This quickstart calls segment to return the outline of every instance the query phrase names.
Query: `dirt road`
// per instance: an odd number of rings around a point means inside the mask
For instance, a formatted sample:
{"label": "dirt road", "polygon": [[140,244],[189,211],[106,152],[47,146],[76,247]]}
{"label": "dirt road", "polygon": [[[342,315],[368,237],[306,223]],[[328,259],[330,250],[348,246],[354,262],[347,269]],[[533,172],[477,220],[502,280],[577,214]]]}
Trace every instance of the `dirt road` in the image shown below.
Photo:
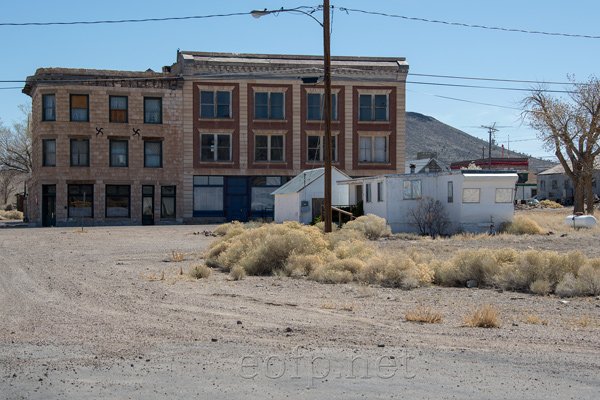
{"label": "dirt road", "polygon": [[[593,298],[567,300],[485,289],[424,288],[411,291],[356,285],[324,285],[301,279],[253,276],[239,282],[216,270],[208,280],[193,281],[181,274],[196,263],[212,238],[199,233],[214,226],[157,226],[153,227],[93,227],[83,233],[75,228],[0,228],[0,394],[7,399],[88,398],[205,398],[209,399],[320,398],[597,398],[600,385],[600,328],[597,323],[600,312],[600,300]],[[501,312],[503,325],[500,329],[460,328],[463,314],[481,303],[493,303]],[[404,312],[422,304],[443,311],[444,322],[424,325],[405,322]],[[168,262],[172,249],[187,253],[183,262]],[[547,325],[526,322],[526,315],[535,315]],[[399,245],[386,240],[380,246]]]}

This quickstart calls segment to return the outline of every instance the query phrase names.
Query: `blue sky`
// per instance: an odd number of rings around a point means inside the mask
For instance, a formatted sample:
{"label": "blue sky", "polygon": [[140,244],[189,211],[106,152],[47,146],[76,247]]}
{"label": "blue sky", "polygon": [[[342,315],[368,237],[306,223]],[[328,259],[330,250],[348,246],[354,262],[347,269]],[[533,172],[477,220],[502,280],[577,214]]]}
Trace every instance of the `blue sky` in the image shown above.
{"label": "blue sky", "polygon": [[[503,127],[496,134],[496,141],[514,150],[540,157],[552,155],[536,139],[536,133],[522,124],[519,118],[519,102],[527,92],[508,90],[466,88],[433,85],[429,83],[456,84],[527,89],[531,84],[478,81],[425,77],[411,74],[422,74],[555,82],[566,82],[568,73],[581,81],[596,73],[600,63],[600,39],[575,38],[462,27],[341,11],[342,7],[434,20],[517,29],[599,36],[600,1],[592,0],[563,2],[530,0],[494,2],[482,1],[330,1],[334,8],[331,44],[332,55],[361,56],[406,57],[410,67],[407,89],[407,110],[425,114],[487,141],[487,131],[476,127],[495,123]],[[304,15],[281,13],[255,19],[247,15],[241,16],[161,22],[60,26],[0,26],[0,81],[23,80],[41,67],[59,67],[130,70],[160,69],[175,62],[177,49],[192,51],[322,55],[322,32],[320,26]],[[194,16],[246,12],[256,9],[276,9],[320,5],[316,3],[282,0],[176,1],[106,1],[95,3],[76,1],[37,1],[5,2],[0,6],[0,23],[91,21]],[[6,126],[22,117],[17,106],[31,100],[18,89],[0,89],[0,119]],[[0,82],[0,88],[23,87],[22,83]],[[563,90],[565,85],[552,85],[553,89]],[[498,107],[468,102],[494,104]],[[469,102],[447,99],[451,97]]]}

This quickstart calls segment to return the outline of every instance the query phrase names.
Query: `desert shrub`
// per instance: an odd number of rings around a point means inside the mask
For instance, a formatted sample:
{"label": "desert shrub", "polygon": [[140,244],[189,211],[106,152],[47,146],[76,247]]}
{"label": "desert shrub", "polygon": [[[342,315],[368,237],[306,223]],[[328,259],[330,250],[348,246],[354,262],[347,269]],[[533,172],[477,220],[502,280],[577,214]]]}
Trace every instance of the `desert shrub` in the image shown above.
{"label": "desert shrub", "polygon": [[351,282],[355,279],[353,275],[350,271],[344,270],[340,270],[328,267],[321,267],[313,271],[310,275],[310,279],[314,280],[321,283],[328,283],[332,284],[343,283],[347,283]]}
{"label": "desert shrub", "polygon": [[563,276],[561,280],[556,287],[555,294],[561,297],[572,297],[579,296],[580,294],[579,286],[576,277],[572,273],[568,273]]}
{"label": "desert shrub", "polygon": [[518,256],[518,252],[515,250],[511,248],[503,248],[498,250],[494,253],[494,255],[495,259],[498,264],[501,264],[515,262]]}
{"label": "desert shrub", "polygon": [[536,234],[541,234],[542,230],[538,224],[534,221],[530,219],[518,216],[516,216],[513,221],[503,226],[503,227],[500,231],[501,233],[514,234],[520,234],[518,235],[527,234],[531,235]]}
{"label": "desert shrub", "polygon": [[366,260],[370,258],[374,255],[375,251],[371,245],[363,240],[351,240],[339,242],[333,251],[336,257],[340,259],[355,258],[362,260]]}
{"label": "desert shrub", "polygon": [[547,208],[557,209],[560,208],[564,208],[563,206],[556,202],[549,200],[543,200],[538,204],[542,207]]}
{"label": "desert shrub", "polygon": [[467,327],[497,328],[501,326],[499,319],[499,312],[491,305],[482,305],[474,310],[472,310],[470,314],[463,316],[463,324],[460,326]]}
{"label": "desert shrub", "polygon": [[208,267],[205,265],[199,264],[191,267],[189,274],[192,278],[199,279],[205,279],[209,278],[212,272],[212,270]]}
{"label": "desert shrub", "polygon": [[241,280],[245,278],[247,274],[246,273],[245,269],[241,266],[240,265],[236,265],[231,269],[230,274],[230,278],[237,281],[237,280]]}
{"label": "desert shrub", "polygon": [[169,260],[173,262],[181,262],[183,261],[185,257],[185,253],[177,249],[178,250],[173,249],[170,254],[169,256]]}
{"label": "desert shrub", "polygon": [[[318,228],[321,232],[325,232],[325,222],[320,220],[311,225],[313,225]],[[340,229],[337,224],[333,223],[332,224],[332,232],[335,232],[339,230]]]}
{"label": "desert shrub", "polygon": [[465,285],[468,280],[476,280],[480,286],[493,283],[493,276],[497,269],[497,264],[492,252],[488,249],[468,250],[459,250],[456,254],[450,261],[451,267],[457,270],[453,273],[448,273],[446,277],[452,280],[445,283],[451,285]]}
{"label": "desert shrub", "polygon": [[356,230],[363,233],[368,238],[372,240],[384,237],[387,237],[391,235],[391,228],[387,224],[386,220],[373,214],[367,214],[347,223],[343,226],[342,230]]}
{"label": "desert shrub", "polygon": [[579,269],[577,277],[577,284],[580,294],[584,295],[588,295],[595,296],[600,294],[600,268],[599,263],[597,258],[595,261],[588,263]]}
{"label": "desert shrub", "polygon": [[530,286],[530,291],[535,294],[540,295],[545,295],[549,294],[552,290],[552,285],[548,280],[541,278],[543,279],[538,279],[533,282]]}
{"label": "desert shrub", "polygon": [[328,247],[332,250],[337,247],[340,243],[352,241],[359,241],[364,242],[365,237],[363,233],[357,230],[347,229],[341,229],[333,232],[325,236],[325,239],[328,243]]}
{"label": "desert shrub", "polygon": [[427,235],[432,237],[436,237],[441,235],[445,235],[447,230],[450,226],[450,221],[448,212],[445,211],[442,202],[434,199],[428,196],[426,196],[419,200],[416,208],[409,209],[407,213],[410,224],[417,228],[418,232],[422,235]]}
{"label": "desert shrub", "polygon": [[14,220],[22,220],[23,218],[23,213],[19,211],[10,209],[12,210],[2,211],[0,212],[0,216],[7,219]]}
{"label": "desert shrub", "polygon": [[284,274],[288,276],[295,277],[308,276],[316,269],[322,267],[324,264],[324,260],[322,255],[314,254],[298,254],[292,253],[287,259],[283,267]]}

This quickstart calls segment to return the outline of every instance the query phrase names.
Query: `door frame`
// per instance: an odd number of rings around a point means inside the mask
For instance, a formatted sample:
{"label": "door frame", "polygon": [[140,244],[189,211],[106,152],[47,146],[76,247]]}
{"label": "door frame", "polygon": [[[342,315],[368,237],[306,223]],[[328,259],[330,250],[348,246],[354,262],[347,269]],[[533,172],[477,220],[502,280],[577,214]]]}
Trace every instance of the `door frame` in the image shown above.
{"label": "door frame", "polygon": [[[42,207],[41,211],[42,217],[42,226],[47,227],[52,226],[56,226],[56,187],[55,183],[50,185],[42,185]],[[50,216],[49,223],[48,221],[49,212],[48,201],[50,201],[52,205],[52,211]],[[53,193],[46,193],[49,191],[45,189],[50,187],[54,187]]]}
{"label": "door frame", "polygon": [[[142,185],[141,214],[142,212],[142,225],[154,225],[155,221],[155,189],[154,185]],[[151,198],[151,213],[149,218],[145,213],[144,206],[144,199]],[[151,189],[151,194],[145,194],[145,189],[149,188]]]}

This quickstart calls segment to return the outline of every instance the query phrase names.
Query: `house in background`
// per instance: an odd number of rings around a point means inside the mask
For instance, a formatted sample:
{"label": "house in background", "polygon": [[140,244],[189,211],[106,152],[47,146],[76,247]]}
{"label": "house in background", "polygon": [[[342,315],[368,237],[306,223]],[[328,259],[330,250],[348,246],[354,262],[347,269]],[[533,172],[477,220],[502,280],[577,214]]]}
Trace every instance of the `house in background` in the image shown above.
{"label": "house in background", "polygon": [[525,172],[518,172],[519,179],[516,184],[515,195],[515,201],[527,200],[537,195],[537,173],[534,171],[529,171]]}
{"label": "house in background", "polygon": [[449,169],[437,160],[434,158],[430,158],[426,159],[420,159],[408,161],[405,164],[405,173],[424,173],[437,172],[448,171]]}
{"label": "house in background", "polygon": [[[561,164],[541,172],[537,176],[537,181],[538,193],[537,191],[538,200],[542,200],[546,199],[554,201],[564,205],[572,205],[574,200],[574,192],[572,180],[566,174]],[[600,188],[598,184],[600,180],[600,165],[597,164],[593,173],[592,186],[592,190],[595,195],[600,197]]]}
{"label": "house in background", "polygon": [[529,167],[529,159],[527,158],[508,157],[494,158],[486,158],[471,160],[467,160],[452,162],[450,166],[450,170],[458,170],[468,168],[471,163],[483,170],[493,170],[516,171],[527,171]]}
{"label": "house in background", "polygon": [[[238,220],[243,222],[253,218],[273,218],[274,198],[270,193],[304,170],[324,167],[323,58],[315,56],[177,52],[177,61],[160,72],[111,71],[86,69],[42,68],[27,79],[23,92],[32,98],[33,174],[28,183],[29,218],[32,224],[52,226],[77,224],[204,223]],[[408,65],[404,58],[355,57],[332,57],[332,153],[334,166],[352,177],[405,172],[405,87]]]}
{"label": "house in background", "polygon": [[338,183],[349,187],[350,204],[355,204],[362,199],[365,214],[370,213],[386,219],[393,233],[410,232],[418,232],[408,215],[409,210],[418,208],[420,200],[428,197],[441,202],[450,220],[449,234],[463,231],[474,232],[486,232],[498,230],[503,223],[512,222],[514,215],[514,188],[518,178],[516,172],[473,170],[454,171],[424,174],[396,174],[352,179]]}
{"label": "house in background", "polygon": [[[311,223],[316,217],[321,215],[321,207],[324,203],[324,168],[320,168],[302,172],[284,185],[276,190],[272,193],[275,197],[275,222],[280,223],[284,221],[296,221],[305,224]],[[350,206],[348,188],[344,185],[338,185],[337,182],[350,179],[348,175],[332,166],[332,204],[334,207],[339,206]]]}

